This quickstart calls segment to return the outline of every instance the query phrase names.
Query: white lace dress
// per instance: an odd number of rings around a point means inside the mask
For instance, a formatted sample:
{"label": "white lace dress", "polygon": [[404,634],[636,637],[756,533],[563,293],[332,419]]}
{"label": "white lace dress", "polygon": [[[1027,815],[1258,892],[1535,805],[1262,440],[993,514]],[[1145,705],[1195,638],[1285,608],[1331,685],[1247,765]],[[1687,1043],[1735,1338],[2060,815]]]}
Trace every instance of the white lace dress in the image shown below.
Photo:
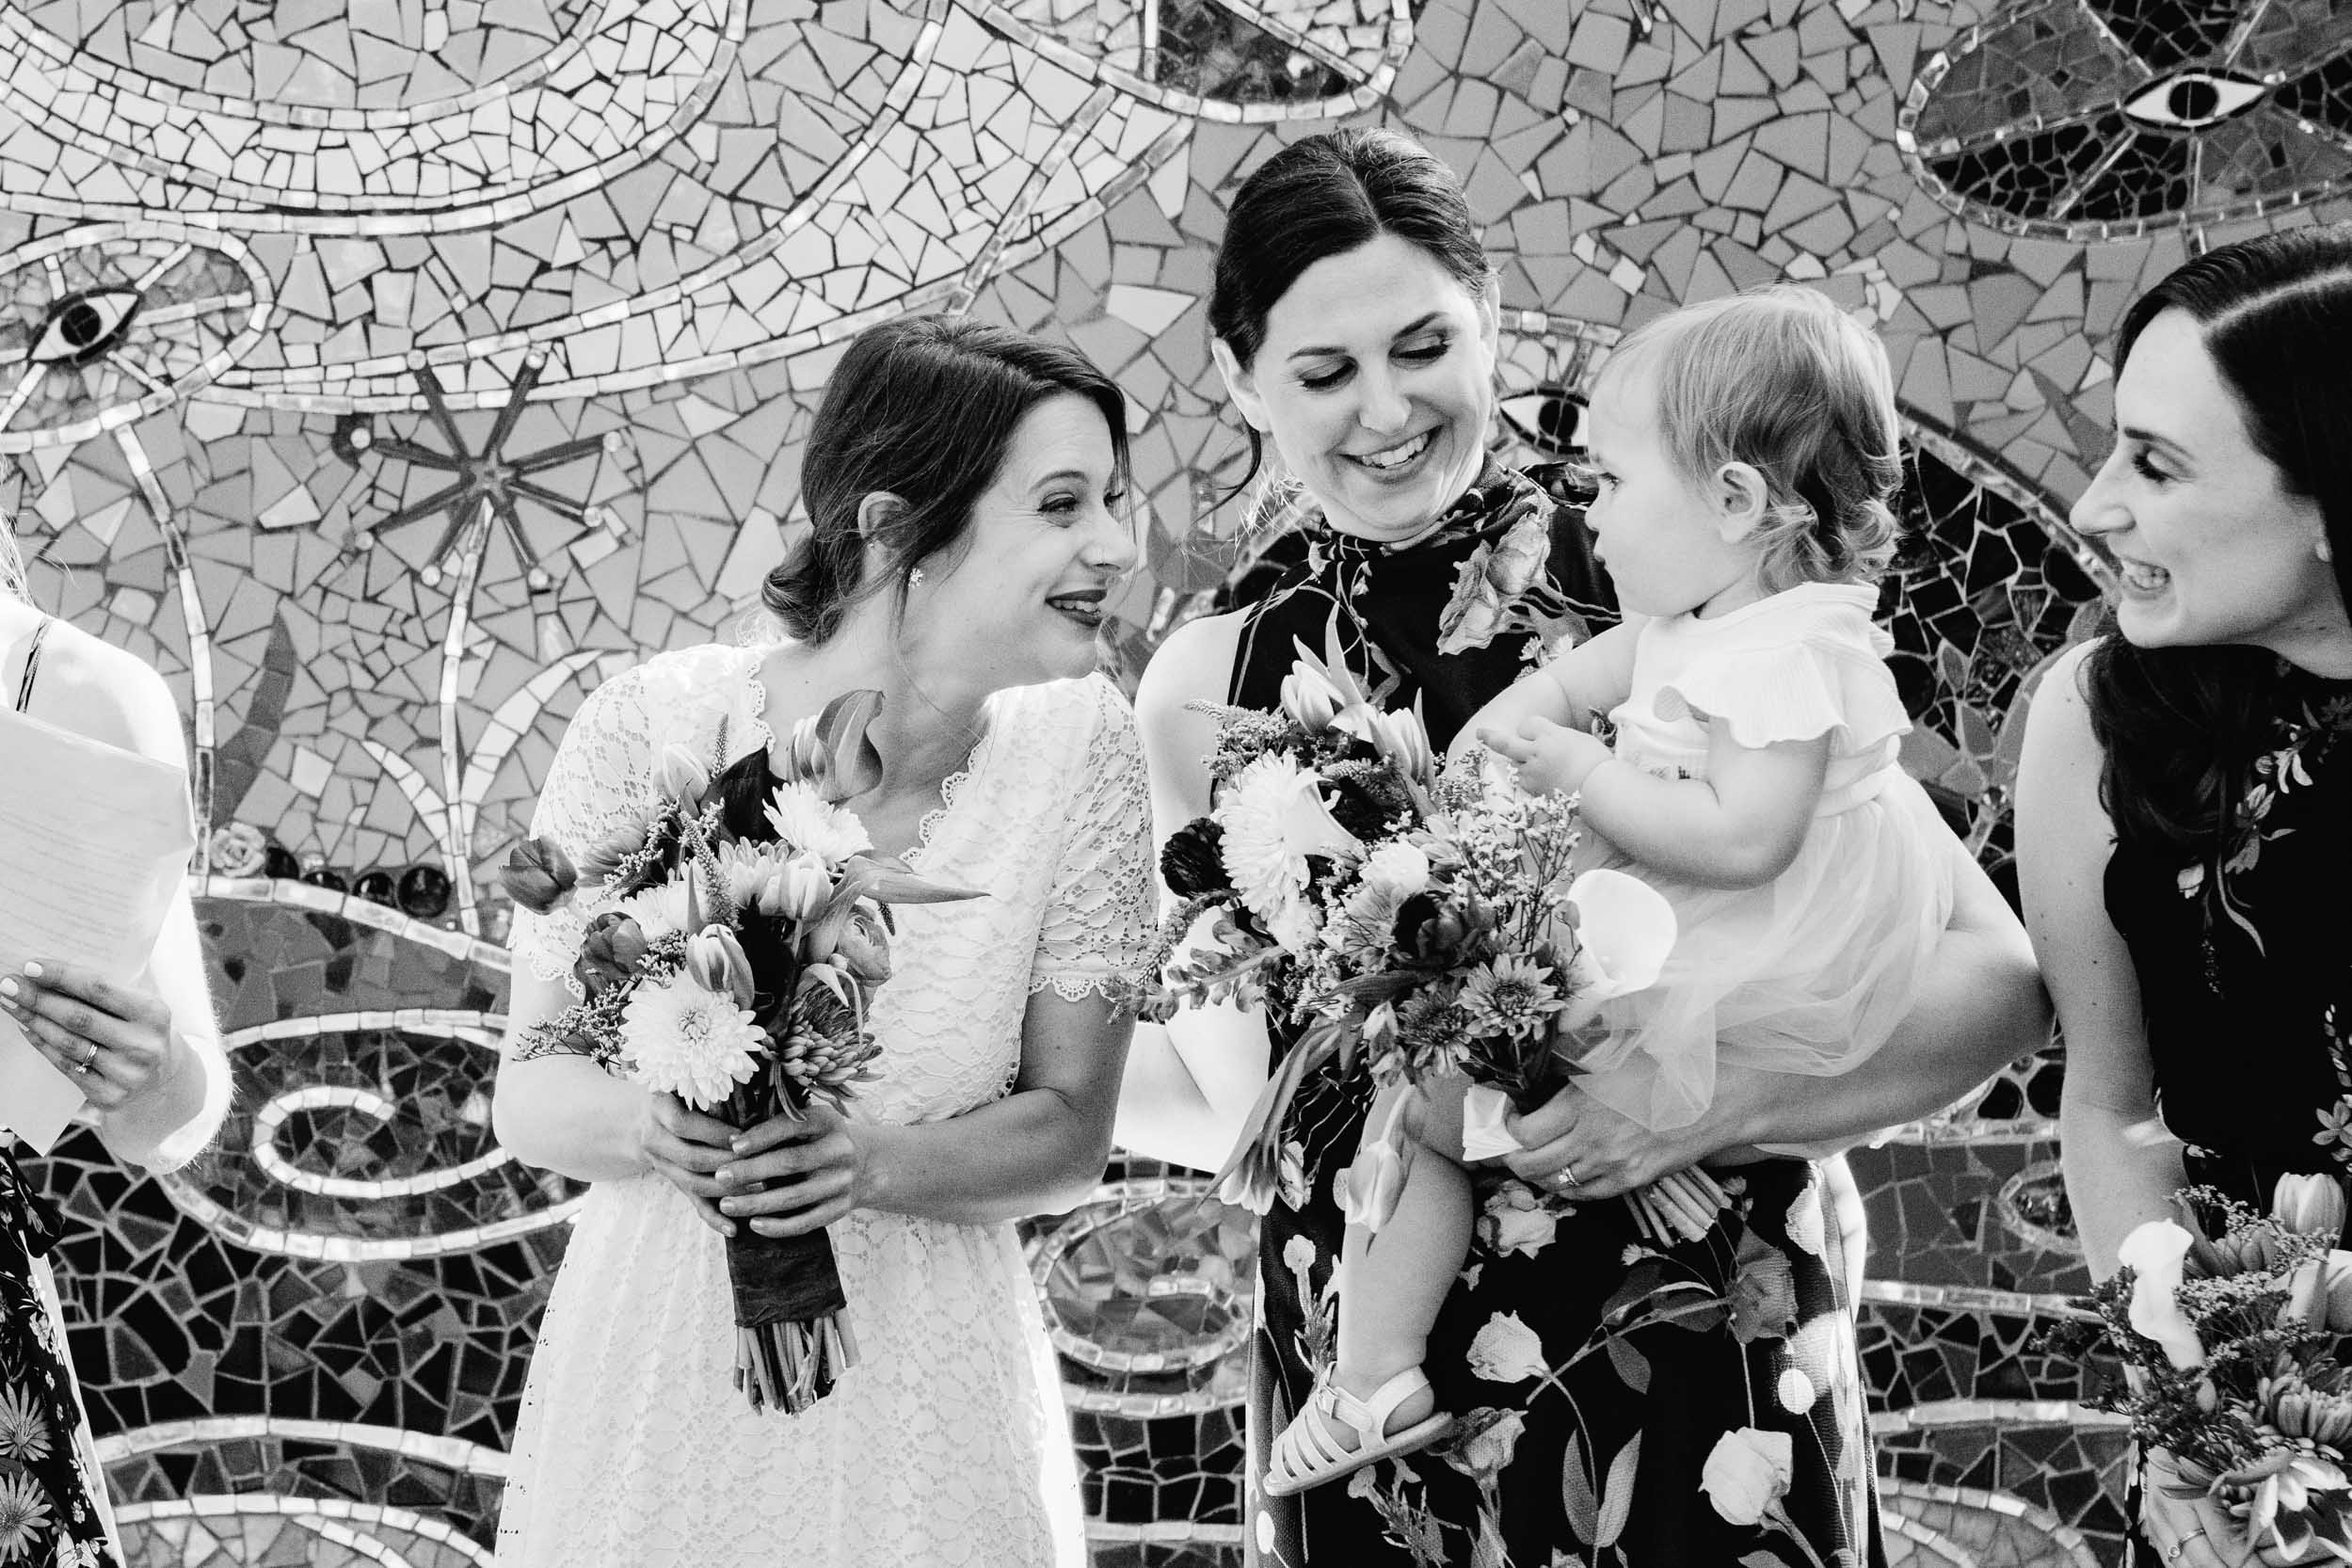
{"label": "white lace dress", "polygon": [[[500,1527],[497,1560],[505,1568],[617,1568],[963,1564],[1030,1568],[1085,1561],[1075,1461],[1036,1297],[1011,1224],[967,1225],[862,1209],[831,1227],[861,1360],[830,1395],[802,1416],[754,1415],[731,1385],[734,1335],[724,1244],[672,1186],[652,1176],[593,1184],[568,1247],[528,1378]],[[1148,945],[1152,921],[1144,768],[1131,713],[1115,688],[1098,677],[1003,692],[991,700],[986,736],[923,825],[913,863],[945,881],[986,890],[986,899],[895,910],[894,973],[874,1008],[880,1079],[861,1086],[851,1115],[897,1124],[941,1121],[1004,1096],[1017,1069],[1025,1007],[1045,985],[1078,1000],[1134,969]],[[660,656],[593,692],[565,735],[533,826],[576,851],[650,808],[651,773],[667,742],[733,758],[770,742],[756,675],[762,649],[708,646]],[[544,920],[517,915],[515,956],[545,979],[566,975],[583,913]]]}

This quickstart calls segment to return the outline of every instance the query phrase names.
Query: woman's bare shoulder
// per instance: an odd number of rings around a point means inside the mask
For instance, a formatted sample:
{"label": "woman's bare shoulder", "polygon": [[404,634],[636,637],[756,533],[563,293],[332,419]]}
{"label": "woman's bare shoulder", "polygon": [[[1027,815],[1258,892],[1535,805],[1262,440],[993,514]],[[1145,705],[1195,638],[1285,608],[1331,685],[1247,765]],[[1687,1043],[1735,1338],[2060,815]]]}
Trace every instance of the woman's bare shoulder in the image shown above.
{"label": "woman's bare shoulder", "polygon": [[1138,684],[1135,700],[1138,716],[1148,728],[1156,717],[1181,711],[1187,703],[1198,700],[1222,702],[1227,699],[1242,631],[1249,617],[1246,609],[1191,619],[1167,636],[1150,659]]}

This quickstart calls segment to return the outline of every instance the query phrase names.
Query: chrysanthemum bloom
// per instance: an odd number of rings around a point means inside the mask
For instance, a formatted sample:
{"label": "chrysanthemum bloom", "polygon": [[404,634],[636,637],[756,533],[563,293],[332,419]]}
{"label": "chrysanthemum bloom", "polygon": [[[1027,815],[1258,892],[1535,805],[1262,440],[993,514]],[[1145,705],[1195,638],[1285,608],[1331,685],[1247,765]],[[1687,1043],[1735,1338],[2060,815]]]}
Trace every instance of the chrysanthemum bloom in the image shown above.
{"label": "chrysanthemum bloom", "polygon": [[1552,984],[1553,970],[1524,955],[1500,955],[1474,970],[1464,984],[1459,1002],[1473,1030],[1481,1034],[1500,1034],[1514,1039],[1531,1039],[1546,1027],[1550,1016],[1561,1010],[1564,1000]]}
{"label": "chrysanthemum bloom", "polygon": [[719,883],[730,902],[740,909],[760,907],[762,895],[768,891],[786,857],[778,846],[729,840],[714,845],[713,854],[719,872]]}
{"label": "chrysanthemum bloom", "polygon": [[45,1416],[33,1400],[29,1389],[0,1389],[0,1457],[29,1464],[39,1461],[49,1453],[52,1446],[51,1435]]}
{"label": "chrysanthemum bloom", "polygon": [[690,918],[687,886],[682,879],[672,879],[620,900],[616,907],[634,920],[648,942],[686,931]]}
{"label": "chrysanthemum bloom", "polygon": [[659,1092],[666,1092],[706,1111],[726,1100],[736,1085],[753,1077],[766,1039],[748,1010],[736,1004],[732,997],[712,993],[680,975],[657,984],[639,985],[623,1012],[622,1044],[634,1064],[636,1079]]}
{"label": "chrysanthemum bloom", "polygon": [[13,1562],[21,1557],[29,1560],[35,1543],[52,1527],[49,1500],[39,1483],[28,1472],[0,1477],[0,1562]]}
{"label": "chrysanthemum bloom", "polygon": [[873,847],[862,822],[854,814],[825,801],[811,785],[796,781],[777,785],[765,809],[766,819],[781,839],[798,849],[813,853],[833,866]]}
{"label": "chrysanthemum bloom", "polygon": [[1321,798],[1321,782],[1286,753],[1272,753],[1255,760],[1229,782],[1215,815],[1224,829],[1220,850],[1229,879],[1241,900],[1287,951],[1303,954],[1312,943],[1319,925],[1304,894],[1308,877],[1306,856],[1316,855],[1352,858],[1362,854],[1361,843],[1333,820]]}

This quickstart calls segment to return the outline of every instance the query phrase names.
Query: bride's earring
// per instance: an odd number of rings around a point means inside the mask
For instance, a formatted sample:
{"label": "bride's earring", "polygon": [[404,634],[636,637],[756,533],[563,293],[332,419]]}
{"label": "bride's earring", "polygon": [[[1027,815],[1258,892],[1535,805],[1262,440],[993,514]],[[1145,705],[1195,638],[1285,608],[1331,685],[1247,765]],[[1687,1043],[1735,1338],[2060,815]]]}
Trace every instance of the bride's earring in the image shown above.
{"label": "bride's earring", "polygon": [[906,578],[907,586],[911,588],[920,584],[924,581],[924,571],[920,566],[909,568]]}
{"label": "bride's earring", "polygon": [[2322,564],[2332,564],[2332,550],[2328,541],[2323,537],[2315,543],[2315,555]]}

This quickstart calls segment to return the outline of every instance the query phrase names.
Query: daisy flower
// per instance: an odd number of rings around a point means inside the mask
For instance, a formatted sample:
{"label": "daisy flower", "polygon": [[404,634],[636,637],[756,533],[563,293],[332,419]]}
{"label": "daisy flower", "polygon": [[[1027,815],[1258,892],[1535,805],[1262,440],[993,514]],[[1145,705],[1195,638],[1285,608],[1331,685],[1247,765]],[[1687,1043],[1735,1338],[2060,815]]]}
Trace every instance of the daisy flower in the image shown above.
{"label": "daisy flower", "polygon": [[795,848],[812,853],[835,866],[873,846],[864,826],[855,814],[824,801],[812,786],[796,780],[777,785],[772,795],[764,815],[781,839]]}
{"label": "daisy flower", "polygon": [[658,1091],[670,1093],[706,1111],[725,1100],[736,1085],[752,1078],[767,1041],[750,1011],[736,1004],[731,996],[714,995],[680,974],[656,984],[641,984],[633,993],[623,1013],[622,1046],[634,1064],[636,1079]]}
{"label": "daisy flower", "polygon": [[45,1416],[33,1402],[29,1390],[0,1388],[0,1456],[30,1464],[40,1460],[49,1453],[52,1442]]}
{"label": "daisy flower", "polygon": [[1475,1031],[1520,1039],[1531,1038],[1545,1027],[1549,1015],[1560,1011],[1565,1001],[1550,983],[1552,970],[1521,955],[1506,955],[1480,966],[1467,980],[1458,1000]]}
{"label": "daisy flower", "polygon": [[29,1561],[40,1540],[53,1527],[49,1501],[44,1492],[28,1472],[0,1477],[0,1563],[13,1563],[21,1558]]}
{"label": "daisy flower", "polygon": [[1286,753],[1276,752],[1257,758],[1228,782],[1215,815],[1224,831],[1219,849],[1230,881],[1242,901],[1286,950],[1302,954],[1311,945],[1318,928],[1316,914],[1304,897],[1308,876],[1306,858],[1310,854],[1354,859],[1362,854],[1362,844],[1332,818],[1321,798],[1321,781]]}

